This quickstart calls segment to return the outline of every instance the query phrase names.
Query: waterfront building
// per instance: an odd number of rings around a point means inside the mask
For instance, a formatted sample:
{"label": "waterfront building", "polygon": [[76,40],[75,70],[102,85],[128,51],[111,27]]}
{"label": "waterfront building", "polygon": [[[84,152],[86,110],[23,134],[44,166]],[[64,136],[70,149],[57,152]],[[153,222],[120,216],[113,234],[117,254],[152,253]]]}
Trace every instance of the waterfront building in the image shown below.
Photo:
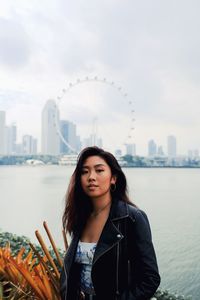
{"label": "waterfront building", "polygon": [[195,150],[189,150],[188,153],[188,157],[191,158],[199,158],[199,150],[197,149],[193,149]]}
{"label": "waterfront building", "polygon": [[136,156],[136,145],[134,144],[126,144],[126,155]]}
{"label": "waterfront building", "polygon": [[92,134],[87,138],[83,139],[82,145],[82,149],[86,147],[92,146],[96,146],[101,148],[103,147],[103,143],[102,138],[98,137],[97,136],[96,134]]}
{"label": "waterfront building", "polygon": [[37,139],[34,138],[30,135],[24,135],[22,139],[22,144],[23,154],[37,154]]}
{"label": "waterfront building", "polygon": [[9,155],[15,154],[16,152],[16,146],[17,132],[17,128],[15,123],[11,124],[11,125],[6,127],[6,153]]}
{"label": "waterfront building", "polygon": [[115,152],[115,156],[119,156],[118,157],[122,156],[122,150],[120,149],[116,149]]}
{"label": "waterfront building", "polygon": [[23,147],[22,143],[17,143],[16,146],[16,154],[23,154]]}
{"label": "waterfront building", "polygon": [[60,153],[60,138],[58,132],[59,128],[56,128],[60,125],[59,118],[59,112],[56,106],[56,104],[54,100],[48,100],[45,105],[42,111],[42,127],[41,148],[41,152],[42,154],[57,155]]}
{"label": "waterfront building", "polygon": [[177,155],[177,146],[176,137],[172,135],[171,135],[167,137],[167,153],[168,157],[176,157]]}
{"label": "waterfront building", "polygon": [[163,146],[162,148],[162,146],[158,146],[157,155],[160,156],[164,156]]}
{"label": "waterfront building", "polygon": [[156,156],[157,152],[157,146],[154,140],[152,138],[148,143],[148,156]]}
{"label": "waterfront building", "polygon": [[[73,123],[69,121],[65,120],[61,120],[60,123],[60,130],[61,134],[66,142],[67,142],[67,144],[64,142],[61,138],[60,143],[60,153],[63,154],[67,154],[75,152],[78,150],[77,147],[77,140],[76,129],[76,125]],[[69,144],[69,146],[67,145],[68,144]]]}
{"label": "waterfront building", "polygon": [[37,150],[38,140],[36,138],[32,138],[32,154],[37,154],[38,151]]}
{"label": "waterfront building", "polygon": [[82,147],[80,136],[76,136],[76,148],[78,152],[80,152]]}
{"label": "waterfront building", "polygon": [[6,154],[6,115],[5,111],[0,111],[0,154]]}

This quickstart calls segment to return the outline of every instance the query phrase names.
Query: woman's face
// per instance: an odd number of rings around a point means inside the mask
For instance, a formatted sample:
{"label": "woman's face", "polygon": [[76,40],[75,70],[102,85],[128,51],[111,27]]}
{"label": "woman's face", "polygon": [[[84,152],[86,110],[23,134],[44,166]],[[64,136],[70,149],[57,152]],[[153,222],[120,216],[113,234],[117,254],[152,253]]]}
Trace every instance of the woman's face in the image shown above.
{"label": "woman's face", "polygon": [[116,181],[116,176],[112,176],[111,169],[104,159],[98,156],[90,156],[84,161],[82,170],[81,179],[81,185],[85,193],[91,198],[97,198],[106,196],[110,195],[110,185],[115,183]]}

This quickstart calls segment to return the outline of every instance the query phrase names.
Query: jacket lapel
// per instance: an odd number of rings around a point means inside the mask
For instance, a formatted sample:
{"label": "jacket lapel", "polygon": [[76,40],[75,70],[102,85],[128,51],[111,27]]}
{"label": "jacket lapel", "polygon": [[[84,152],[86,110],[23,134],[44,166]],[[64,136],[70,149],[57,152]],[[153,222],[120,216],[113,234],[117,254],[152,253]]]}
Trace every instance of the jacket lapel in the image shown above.
{"label": "jacket lapel", "polygon": [[72,238],[72,239],[66,254],[65,257],[64,261],[67,274],[69,274],[69,271],[71,266],[73,262],[74,256],[76,252],[77,247],[79,240],[80,236],[80,232],[77,232]]}
{"label": "jacket lapel", "polygon": [[[103,229],[95,251],[93,261],[93,266],[99,258],[110,249],[116,245],[122,238],[123,240],[123,236],[122,234],[115,224],[116,224],[117,220],[124,218],[128,216],[128,211],[127,204],[114,198],[111,208],[109,217]],[[73,262],[77,247],[80,237],[81,231],[77,231],[74,235],[71,242],[65,257],[65,267],[68,275],[71,266]]]}
{"label": "jacket lapel", "polygon": [[104,227],[97,245],[94,255],[93,262],[93,266],[99,258],[116,244],[123,238],[123,235],[121,233],[117,228],[112,221],[108,219]]}
{"label": "jacket lapel", "polygon": [[116,224],[117,220],[127,217],[128,213],[127,212],[127,204],[118,200],[113,200],[109,217],[103,229],[95,251],[93,261],[93,266],[99,258],[105,253],[113,247],[122,239],[123,239],[123,236],[119,229],[117,228],[115,224]]}

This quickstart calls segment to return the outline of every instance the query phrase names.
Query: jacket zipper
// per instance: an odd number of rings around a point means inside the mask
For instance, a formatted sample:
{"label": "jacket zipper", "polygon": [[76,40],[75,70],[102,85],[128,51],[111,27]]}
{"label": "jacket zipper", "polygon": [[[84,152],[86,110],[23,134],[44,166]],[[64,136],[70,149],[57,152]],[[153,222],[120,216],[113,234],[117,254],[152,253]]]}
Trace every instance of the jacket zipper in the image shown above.
{"label": "jacket zipper", "polygon": [[[119,252],[120,248],[119,248],[120,246],[119,241],[117,245],[117,257],[116,272],[116,299],[118,299],[120,293],[119,292]],[[119,231],[119,222],[117,227],[118,229]]]}

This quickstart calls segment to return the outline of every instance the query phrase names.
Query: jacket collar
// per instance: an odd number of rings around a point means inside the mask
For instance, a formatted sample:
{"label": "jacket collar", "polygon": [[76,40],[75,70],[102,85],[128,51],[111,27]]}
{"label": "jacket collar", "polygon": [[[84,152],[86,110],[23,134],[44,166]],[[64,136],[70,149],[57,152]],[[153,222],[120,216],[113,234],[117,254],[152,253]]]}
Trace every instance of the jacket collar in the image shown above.
{"label": "jacket collar", "polygon": [[[98,260],[100,256],[101,256],[111,248],[117,243],[124,237],[120,231],[115,225],[113,221],[116,221],[120,219],[124,218],[128,216],[128,207],[127,203],[116,198],[112,199],[112,203],[109,216],[107,221],[104,227],[97,245],[93,261],[93,265]],[[77,230],[72,239],[72,240],[65,257],[65,264],[67,273],[69,273],[69,270],[72,264],[80,237],[81,231]]]}
{"label": "jacket collar", "polygon": [[112,201],[111,209],[110,212],[110,216],[109,216],[112,222],[113,221],[117,220],[123,218],[124,218],[128,216],[128,205],[127,203],[116,198],[115,197]]}

